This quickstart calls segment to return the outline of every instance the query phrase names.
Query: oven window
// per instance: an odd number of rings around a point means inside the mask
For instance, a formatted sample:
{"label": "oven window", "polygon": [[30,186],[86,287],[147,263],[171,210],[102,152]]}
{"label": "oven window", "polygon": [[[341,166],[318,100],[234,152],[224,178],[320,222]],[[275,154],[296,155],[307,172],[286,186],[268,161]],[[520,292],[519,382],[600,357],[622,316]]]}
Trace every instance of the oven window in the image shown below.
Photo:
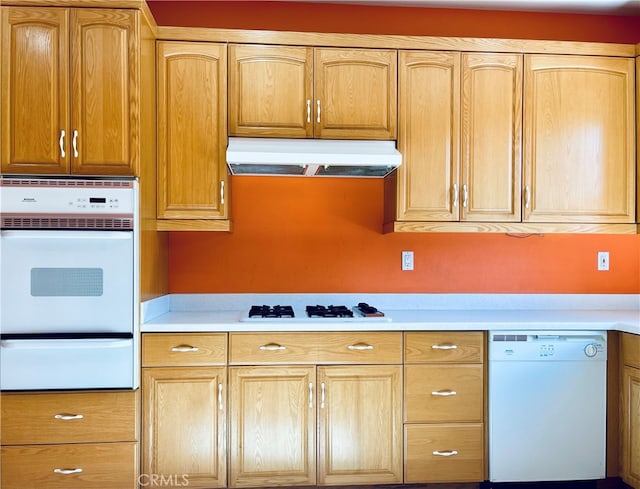
{"label": "oven window", "polygon": [[103,296],[103,269],[99,268],[31,268],[31,295],[35,297],[46,297],[53,296],[57,297],[70,296]]}

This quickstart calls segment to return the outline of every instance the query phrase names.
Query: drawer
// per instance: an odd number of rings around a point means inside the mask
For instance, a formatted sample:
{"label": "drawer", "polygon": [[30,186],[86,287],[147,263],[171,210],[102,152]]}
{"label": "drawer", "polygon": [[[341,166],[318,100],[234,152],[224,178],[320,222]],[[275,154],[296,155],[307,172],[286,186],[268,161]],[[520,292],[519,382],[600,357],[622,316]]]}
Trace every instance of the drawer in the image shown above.
{"label": "drawer", "polygon": [[405,332],[405,363],[484,363],[484,332],[455,332],[443,331],[441,332]]}
{"label": "drawer", "polygon": [[484,401],[483,365],[469,364],[467,365],[411,365],[405,366],[405,422],[483,422]]}
{"label": "drawer", "polygon": [[2,415],[1,436],[3,445],[131,441],[137,440],[136,415],[137,391],[121,391],[123,392],[41,393],[25,394],[3,393],[1,397],[1,411]]}
{"label": "drawer", "polygon": [[230,333],[230,365],[286,364],[402,364],[402,333],[386,332],[354,332],[350,333],[336,332],[323,333],[306,332],[302,333]]}
{"label": "drawer", "polygon": [[405,425],[405,483],[448,482],[478,482],[484,480],[483,435],[483,424],[447,424],[443,425]]}
{"label": "drawer", "polygon": [[640,369],[640,335],[636,335],[628,333],[621,333],[621,348],[623,363]]}
{"label": "drawer", "polygon": [[137,470],[138,462],[137,443],[125,443],[47,445],[5,446],[1,447],[1,488],[6,489],[116,489],[137,488]]}
{"label": "drawer", "polygon": [[227,360],[227,333],[219,333],[204,334],[196,333],[168,334],[162,333],[147,333],[142,336],[142,363],[143,367],[158,366],[193,366],[216,365],[225,365]]}

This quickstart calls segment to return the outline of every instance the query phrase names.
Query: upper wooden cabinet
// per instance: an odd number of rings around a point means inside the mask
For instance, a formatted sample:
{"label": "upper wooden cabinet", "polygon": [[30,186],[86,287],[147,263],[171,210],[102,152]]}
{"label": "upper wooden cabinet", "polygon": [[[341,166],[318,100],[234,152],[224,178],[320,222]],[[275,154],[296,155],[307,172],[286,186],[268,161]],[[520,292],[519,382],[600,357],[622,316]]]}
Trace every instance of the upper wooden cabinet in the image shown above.
{"label": "upper wooden cabinet", "polygon": [[399,147],[404,160],[398,172],[399,182],[397,208],[398,220],[439,221],[520,221],[520,204],[522,84],[522,55],[404,51],[400,55]]}
{"label": "upper wooden cabinet", "polygon": [[349,139],[396,139],[397,65],[396,50],[297,47],[250,45],[229,45],[229,134],[235,136],[307,137]]}
{"label": "upper wooden cabinet", "polygon": [[525,59],[524,130],[524,220],[531,222],[635,223],[635,67],[633,58],[621,58],[545,55],[527,55]]}
{"label": "upper wooden cabinet", "polygon": [[215,222],[227,218],[227,204],[228,196],[226,162],[226,65],[226,44],[182,42],[157,42],[158,135],[158,228],[164,230],[197,228],[228,230],[228,221]]}
{"label": "upper wooden cabinet", "polygon": [[139,33],[139,12],[135,10],[116,9],[3,7],[2,15],[2,173],[129,175],[137,173],[139,163]]}

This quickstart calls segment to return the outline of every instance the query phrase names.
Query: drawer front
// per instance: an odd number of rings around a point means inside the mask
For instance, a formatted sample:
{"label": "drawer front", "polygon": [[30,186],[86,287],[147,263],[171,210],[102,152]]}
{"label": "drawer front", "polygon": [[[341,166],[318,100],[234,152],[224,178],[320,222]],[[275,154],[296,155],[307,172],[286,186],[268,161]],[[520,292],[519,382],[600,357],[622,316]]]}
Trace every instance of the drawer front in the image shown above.
{"label": "drawer front", "polygon": [[405,363],[482,363],[484,359],[484,332],[450,332],[444,331],[442,332],[405,332]]}
{"label": "drawer front", "polygon": [[484,480],[483,437],[483,424],[460,425],[405,425],[405,483],[448,482],[475,482]]}
{"label": "drawer front", "polygon": [[1,432],[3,445],[131,441],[137,440],[136,416],[137,398],[137,391],[125,391],[121,392],[41,393],[25,394],[3,393],[1,397],[1,411],[2,415]]}
{"label": "drawer front", "polygon": [[142,363],[144,367],[155,366],[198,366],[225,365],[227,360],[227,333],[202,334],[194,333],[173,334],[157,333],[148,333],[143,335],[142,342]]}
{"label": "drawer front", "polygon": [[483,365],[470,364],[468,365],[411,365],[405,366],[405,422],[483,422]]}
{"label": "drawer front", "polygon": [[116,489],[136,488],[138,475],[137,470],[138,462],[137,443],[106,443],[102,444],[39,445],[19,446],[3,446],[1,450],[1,488],[6,489]]}
{"label": "drawer front", "polygon": [[327,333],[303,332],[305,333],[230,333],[230,365],[291,364],[400,364],[402,360],[402,333],[377,332]]}
{"label": "drawer front", "polygon": [[623,363],[640,369],[640,335],[636,335],[628,333],[621,333],[621,346]]}

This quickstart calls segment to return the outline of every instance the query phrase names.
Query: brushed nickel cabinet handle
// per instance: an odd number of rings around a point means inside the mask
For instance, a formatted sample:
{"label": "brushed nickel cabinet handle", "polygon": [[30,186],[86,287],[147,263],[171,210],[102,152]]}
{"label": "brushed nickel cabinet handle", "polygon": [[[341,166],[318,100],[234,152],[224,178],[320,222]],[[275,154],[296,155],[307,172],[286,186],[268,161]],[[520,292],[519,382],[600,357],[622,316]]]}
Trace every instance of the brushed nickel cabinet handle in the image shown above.
{"label": "brushed nickel cabinet handle", "polygon": [[68,468],[54,468],[53,471],[54,473],[66,475],[81,473],[83,472],[83,468],[72,468],[74,469]]}
{"label": "brushed nickel cabinet handle", "polygon": [[468,202],[468,188],[467,184],[464,184],[463,187],[463,205],[462,203],[463,208],[467,208]]}
{"label": "brushed nickel cabinet handle", "polygon": [[313,385],[311,382],[308,384],[309,392],[309,408],[313,408]]}
{"label": "brushed nickel cabinet handle", "polygon": [[317,123],[320,123],[321,119],[320,114],[321,116],[321,108],[320,101],[318,98],[317,103]]}
{"label": "brushed nickel cabinet handle", "polygon": [[66,133],[65,130],[61,130],[59,141],[59,145],[61,154],[61,157],[64,158],[66,157],[66,153],[64,149],[64,141]]}
{"label": "brushed nickel cabinet handle", "polygon": [[171,349],[172,352],[195,352],[199,351],[199,348],[195,346],[185,344],[181,344],[173,347]]}
{"label": "brushed nickel cabinet handle", "polygon": [[372,345],[360,342],[361,343],[352,344],[347,347],[350,350],[360,351],[367,350],[373,350],[374,346]]}
{"label": "brushed nickel cabinet handle", "polygon": [[458,193],[458,185],[459,184],[455,183],[453,185],[453,206],[454,208],[458,207],[459,196]]}
{"label": "brushed nickel cabinet handle", "polygon": [[224,192],[225,188],[225,183],[226,182],[222,181],[220,183],[220,201],[221,205],[224,205],[225,201],[225,196]]}
{"label": "brushed nickel cabinet handle", "polygon": [[222,383],[219,383],[218,386],[218,404],[219,410],[223,410],[224,406],[223,405],[223,388]]}
{"label": "brushed nickel cabinet handle", "polygon": [[457,395],[457,392],[453,390],[447,389],[446,390],[432,391],[431,394],[433,396],[437,396],[446,397],[453,396]]}
{"label": "brushed nickel cabinet handle", "polygon": [[432,452],[433,455],[438,456],[448,457],[458,455],[458,451],[456,450],[447,450],[439,451],[441,450],[436,450]]}
{"label": "brushed nickel cabinet handle", "polygon": [[323,410],[325,407],[325,383],[321,383],[321,395],[320,406]]}
{"label": "brushed nickel cabinet handle", "polygon": [[287,348],[283,345],[282,345],[275,343],[267,343],[269,344],[262,345],[258,348],[261,350],[264,351],[273,351],[284,350]]}
{"label": "brushed nickel cabinet handle", "polygon": [[530,206],[530,200],[531,198],[530,193],[530,189],[529,185],[526,185],[525,188],[525,209],[528,209]]}
{"label": "brushed nickel cabinet handle", "polygon": [[437,350],[455,350],[459,347],[458,346],[454,344],[435,344],[437,345],[432,345],[432,349]]}
{"label": "brushed nickel cabinet handle", "polygon": [[82,419],[85,417],[81,414],[76,414],[61,413],[59,414],[54,415],[54,419],[65,420],[63,421],[72,420]]}
{"label": "brushed nickel cabinet handle", "polygon": [[307,114],[307,123],[310,123],[311,121],[311,100],[309,99],[308,98],[306,102]]}

